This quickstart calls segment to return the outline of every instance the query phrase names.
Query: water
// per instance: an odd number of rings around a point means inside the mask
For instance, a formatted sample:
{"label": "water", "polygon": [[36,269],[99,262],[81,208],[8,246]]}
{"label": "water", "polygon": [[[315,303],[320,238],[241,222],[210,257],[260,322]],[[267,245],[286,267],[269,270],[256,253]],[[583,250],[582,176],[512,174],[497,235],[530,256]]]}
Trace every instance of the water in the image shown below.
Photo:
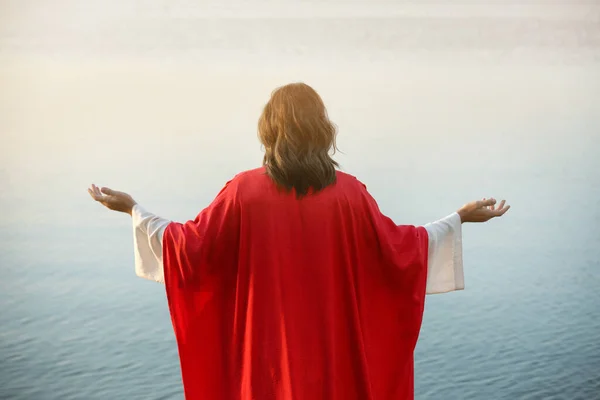
{"label": "water", "polygon": [[468,200],[491,196],[508,199],[513,207],[504,219],[464,229],[466,291],[428,297],[423,329],[416,353],[416,399],[600,399],[600,88],[598,7],[592,5],[466,6],[405,5],[323,2],[315,12],[305,5],[294,16],[289,7],[238,6],[243,18],[221,18],[231,3],[129,2],[54,2],[52,8],[39,1],[4,1],[0,27],[0,269],[0,399],[180,399],[182,395],[177,354],[162,286],[134,277],[129,218],[106,211],[89,199],[85,189],[92,182],[129,191],[149,209],[177,220],[192,218],[235,172],[257,166],[262,158],[254,127],[261,108],[274,86],[301,79],[320,91],[339,130],[340,164],[367,184],[385,212],[399,222],[421,224],[450,213]]}

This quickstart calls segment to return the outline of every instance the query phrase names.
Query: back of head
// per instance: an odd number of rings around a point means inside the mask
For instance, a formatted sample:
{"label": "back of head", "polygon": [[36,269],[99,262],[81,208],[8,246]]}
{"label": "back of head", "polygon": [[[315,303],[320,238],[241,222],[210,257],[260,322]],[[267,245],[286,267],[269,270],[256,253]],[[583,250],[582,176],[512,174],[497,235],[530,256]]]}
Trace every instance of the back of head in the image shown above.
{"label": "back of head", "polygon": [[298,197],[308,194],[309,190],[316,192],[334,183],[336,179],[336,169],[338,165],[329,154],[330,150],[335,151],[336,126],[329,120],[323,101],[315,90],[303,83],[294,83],[275,89],[258,122],[258,135],[265,148],[264,165],[268,174],[277,185],[289,191],[294,188]]}

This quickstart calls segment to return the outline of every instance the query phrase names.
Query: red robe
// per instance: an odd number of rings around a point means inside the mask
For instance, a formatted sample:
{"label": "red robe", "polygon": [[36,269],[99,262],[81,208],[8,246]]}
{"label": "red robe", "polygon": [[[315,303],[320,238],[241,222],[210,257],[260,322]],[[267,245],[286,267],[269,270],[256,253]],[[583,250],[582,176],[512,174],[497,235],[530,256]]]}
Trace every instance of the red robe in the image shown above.
{"label": "red robe", "polygon": [[163,238],[163,256],[167,296],[179,352],[186,400],[326,400],[402,400],[414,398],[413,356],[422,321],[427,273],[428,235],[423,227],[397,225],[382,214],[363,184],[350,175],[338,171],[337,183],[316,194],[298,200],[294,193],[280,192],[262,168],[239,174],[224,187],[213,202],[193,220],[184,224],[172,223],[166,228]]}

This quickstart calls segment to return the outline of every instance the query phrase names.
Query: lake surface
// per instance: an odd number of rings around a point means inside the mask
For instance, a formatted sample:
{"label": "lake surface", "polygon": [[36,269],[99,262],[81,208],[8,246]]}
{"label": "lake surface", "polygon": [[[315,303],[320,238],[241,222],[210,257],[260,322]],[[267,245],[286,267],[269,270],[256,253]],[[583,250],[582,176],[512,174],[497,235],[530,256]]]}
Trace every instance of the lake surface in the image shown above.
{"label": "lake surface", "polygon": [[[129,217],[108,212],[90,200],[85,190],[91,182],[128,191],[149,210],[180,221],[194,217],[236,172],[258,166],[262,157],[255,124],[272,88],[299,79],[319,90],[338,129],[341,167],[364,181],[384,212],[400,223],[422,224],[449,214],[468,201],[484,197],[506,198],[513,207],[503,219],[464,228],[466,291],[429,297],[416,354],[416,399],[600,399],[600,40],[599,7],[589,3],[517,6],[436,4],[395,6],[389,3],[323,1],[317,8],[294,2],[278,8],[262,2],[255,7],[225,3],[102,1],[77,2],[61,0],[51,4],[39,1],[4,1],[0,26],[0,318],[0,398],[32,400],[179,399],[183,398],[176,347],[162,285],[135,278]],[[236,18],[228,17],[231,8],[241,12]]]}

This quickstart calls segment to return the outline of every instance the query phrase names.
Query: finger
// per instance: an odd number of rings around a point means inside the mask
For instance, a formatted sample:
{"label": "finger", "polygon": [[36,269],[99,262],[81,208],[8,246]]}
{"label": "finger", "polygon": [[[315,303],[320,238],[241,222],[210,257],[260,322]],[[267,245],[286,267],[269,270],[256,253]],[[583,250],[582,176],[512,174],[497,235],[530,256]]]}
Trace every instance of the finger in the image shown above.
{"label": "finger", "polygon": [[100,188],[100,192],[106,195],[108,195],[113,196],[117,194],[117,192],[109,188],[105,187],[104,186],[101,190]]}
{"label": "finger", "polygon": [[[482,205],[482,207],[489,208],[487,209],[493,210],[493,205]],[[488,199],[484,197],[484,198],[481,200],[485,203]]]}
{"label": "finger", "polygon": [[96,185],[92,185],[94,193],[96,196],[101,198],[102,196],[102,195],[99,189]]}
{"label": "finger", "polygon": [[498,210],[498,216],[502,216],[503,215],[510,209],[510,205],[508,205],[502,208],[503,209]]}
{"label": "finger", "polygon": [[502,200],[499,204],[497,208],[498,210],[502,210],[504,208],[506,201],[507,200]]}
{"label": "finger", "polygon": [[96,196],[91,188],[88,188],[87,190],[88,192],[92,198],[93,199],[97,201],[97,200]]}
{"label": "finger", "polygon": [[128,196],[128,194],[124,192],[115,190],[105,187],[104,186],[101,190],[101,192],[105,194],[106,196],[110,196],[114,198],[120,197],[124,197]]}
{"label": "finger", "polygon": [[106,206],[105,201],[106,203],[107,197],[102,194],[99,187],[94,184],[92,184],[91,193],[90,193],[94,199],[95,200],[101,203]]}
{"label": "finger", "polygon": [[92,198],[96,201],[100,201],[102,200],[102,196],[101,195],[99,196],[95,193],[93,189],[88,189],[88,192]]}
{"label": "finger", "polygon": [[496,200],[492,198],[488,199],[486,199],[478,201],[477,203],[477,207],[480,208],[487,207],[495,204],[496,202]]}
{"label": "finger", "polygon": [[111,189],[107,187],[104,187],[99,191],[105,195],[110,196],[120,196],[127,195],[123,192]]}
{"label": "finger", "polygon": [[490,209],[494,211],[497,211],[503,209],[504,206],[506,201],[504,200],[503,200],[497,205],[490,206]]}
{"label": "finger", "polygon": [[494,213],[493,217],[499,217],[503,215],[510,209],[510,205],[506,205],[501,208],[498,208],[498,209],[494,211]]}

